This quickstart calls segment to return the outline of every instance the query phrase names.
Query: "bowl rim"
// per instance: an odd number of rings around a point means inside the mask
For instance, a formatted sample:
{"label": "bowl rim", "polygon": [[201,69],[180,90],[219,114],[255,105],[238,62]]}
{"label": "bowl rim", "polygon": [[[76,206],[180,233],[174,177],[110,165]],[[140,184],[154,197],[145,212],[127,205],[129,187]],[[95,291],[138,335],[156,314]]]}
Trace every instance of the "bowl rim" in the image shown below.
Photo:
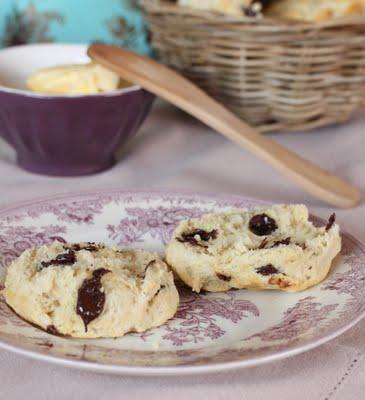
{"label": "bowl rim", "polygon": [[[21,89],[5,86],[0,83],[0,93],[14,94],[32,98],[43,99],[76,99],[98,97],[117,97],[131,92],[143,90],[139,85],[132,85],[127,87],[111,91],[89,94],[71,95],[73,94],[61,94],[43,93],[25,89]],[[26,48],[53,47],[71,47],[75,48],[79,47],[82,50],[86,51],[90,44],[80,43],[70,43],[60,42],[54,43],[36,43],[11,46],[0,49],[0,53],[16,51]]]}

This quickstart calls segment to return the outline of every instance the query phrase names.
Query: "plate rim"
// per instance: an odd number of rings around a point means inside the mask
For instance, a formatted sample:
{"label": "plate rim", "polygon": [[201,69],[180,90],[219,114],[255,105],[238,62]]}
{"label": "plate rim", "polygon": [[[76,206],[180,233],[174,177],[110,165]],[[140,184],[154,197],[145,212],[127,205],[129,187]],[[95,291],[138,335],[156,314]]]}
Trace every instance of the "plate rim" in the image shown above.
{"label": "plate rim", "polygon": [[[247,359],[241,360],[217,362],[206,365],[152,366],[134,366],[110,364],[102,364],[97,362],[73,360],[60,356],[47,354],[20,348],[2,341],[0,336],[0,348],[30,358],[63,366],[97,372],[133,376],[170,376],[214,373],[257,366],[280,360],[312,350],[336,338],[351,329],[365,317],[365,309],[347,324],[320,338],[304,344],[295,344],[292,348],[277,351],[273,354],[257,356]],[[203,197],[212,199],[243,200],[260,205],[266,205],[273,204],[273,202],[243,195],[230,193],[195,191],[183,189],[155,188],[148,189],[142,188],[106,188],[80,191],[72,191],[51,195],[41,196],[30,199],[0,204],[0,217],[23,207],[36,205],[43,202],[65,200],[90,196],[114,194],[159,194]],[[365,252],[365,245],[345,230],[341,228],[341,232],[351,240]],[[320,220],[325,221],[321,218],[316,217]]]}

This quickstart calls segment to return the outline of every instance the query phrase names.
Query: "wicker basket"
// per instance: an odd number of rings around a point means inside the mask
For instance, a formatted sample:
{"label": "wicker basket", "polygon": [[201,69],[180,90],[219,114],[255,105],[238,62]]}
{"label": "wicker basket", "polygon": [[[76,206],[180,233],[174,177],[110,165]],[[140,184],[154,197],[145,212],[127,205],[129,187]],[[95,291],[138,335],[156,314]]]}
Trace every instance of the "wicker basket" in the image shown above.
{"label": "wicker basket", "polygon": [[247,121],[259,127],[261,131],[290,131],[310,129],[347,120],[355,110],[365,103],[365,17],[358,17],[317,24],[239,17],[234,18],[207,12],[180,7],[173,2],[154,0],[141,0],[150,29],[152,45],[161,61],[179,70]]}

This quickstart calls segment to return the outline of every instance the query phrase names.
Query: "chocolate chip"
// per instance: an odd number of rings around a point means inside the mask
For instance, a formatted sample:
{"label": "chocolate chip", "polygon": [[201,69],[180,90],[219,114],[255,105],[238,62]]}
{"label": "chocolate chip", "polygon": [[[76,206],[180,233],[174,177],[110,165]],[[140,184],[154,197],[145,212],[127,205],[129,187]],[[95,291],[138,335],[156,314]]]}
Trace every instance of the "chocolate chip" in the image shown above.
{"label": "chocolate chip", "polygon": [[138,275],[142,278],[145,278],[146,273],[149,267],[150,267],[157,261],[155,260],[151,260],[146,266],[142,275]]}
{"label": "chocolate chip", "polygon": [[105,247],[103,246],[99,246],[101,245],[97,246],[95,243],[91,242],[87,242],[89,243],[84,247],[83,246],[83,250],[86,250],[92,252],[98,251],[99,249]]}
{"label": "chocolate chip", "polygon": [[155,299],[162,290],[166,288],[166,286],[165,285],[161,285],[159,289],[157,291],[149,301],[148,304],[151,305],[153,304],[151,303],[153,303]]}
{"label": "chocolate chip", "polygon": [[267,238],[265,238],[261,243],[258,248],[259,249],[264,249],[266,246],[268,242]]}
{"label": "chocolate chip", "polygon": [[278,247],[280,245],[289,245],[291,242],[291,238],[289,237],[287,238],[279,241],[275,241],[272,245],[271,248]]}
{"label": "chocolate chip", "polygon": [[190,233],[182,233],[181,238],[176,238],[177,241],[184,243],[188,243],[194,246],[208,247],[198,242],[198,240],[194,237],[198,235],[202,241],[208,241],[211,239],[216,239],[218,235],[218,231],[217,230],[213,230],[209,232],[201,229],[197,229]]}
{"label": "chocolate chip", "polygon": [[46,261],[41,262],[42,267],[46,268],[52,265],[73,265],[76,261],[76,257],[75,252],[71,249],[67,249],[69,250],[65,253],[59,254],[55,259],[45,262]]}
{"label": "chocolate chip", "polygon": [[96,270],[94,270],[92,278],[84,280],[81,286],[78,291],[78,295],[76,308],[76,312],[82,319],[84,323],[85,328],[85,332],[87,332],[87,327],[89,323],[99,316],[102,312],[104,308],[105,302],[105,294],[102,290],[101,281],[102,276],[112,271],[102,268]]}
{"label": "chocolate chip", "polygon": [[157,292],[155,293],[154,297],[156,297],[162,290],[166,288],[166,286],[165,285],[161,285]]}
{"label": "chocolate chip", "polygon": [[59,333],[55,326],[53,325],[48,325],[46,329],[46,332],[53,335],[59,335]]}
{"label": "chocolate chip", "polygon": [[93,252],[97,251],[104,246],[97,245],[93,242],[87,242],[87,243],[82,245],[78,244],[75,244],[71,245],[71,249],[75,251],[85,250],[88,251]]}
{"label": "chocolate chip", "polygon": [[259,274],[264,275],[262,276],[267,276],[279,273],[279,270],[276,268],[271,264],[267,264],[267,265],[256,268],[256,272]]}
{"label": "chocolate chip", "polygon": [[199,229],[192,233],[195,235],[199,235],[201,239],[201,240],[205,241],[209,241],[211,239],[216,239],[218,232],[217,230],[213,230],[209,232],[208,232],[204,230],[199,230]]}
{"label": "chocolate chip", "polygon": [[326,226],[325,230],[328,231],[331,229],[334,224],[336,220],[336,215],[334,212],[330,217]]}
{"label": "chocolate chip", "polygon": [[217,273],[216,274],[217,278],[223,281],[228,282],[231,280],[231,277],[223,274]]}
{"label": "chocolate chip", "polygon": [[[273,242],[269,248],[274,248],[279,246],[280,245],[288,245],[291,243],[291,239],[289,236],[288,238],[281,240]],[[261,243],[258,249],[263,249],[267,248],[266,245],[267,247],[268,241],[266,237]]]}
{"label": "chocolate chip", "polygon": [[249,228],[251,232],[258,236],[264,236],[269,235],[275,231],[278,227],[275,220],[267,215],[268,214],[259,214],[254,216],[253,216],[249,222]]}

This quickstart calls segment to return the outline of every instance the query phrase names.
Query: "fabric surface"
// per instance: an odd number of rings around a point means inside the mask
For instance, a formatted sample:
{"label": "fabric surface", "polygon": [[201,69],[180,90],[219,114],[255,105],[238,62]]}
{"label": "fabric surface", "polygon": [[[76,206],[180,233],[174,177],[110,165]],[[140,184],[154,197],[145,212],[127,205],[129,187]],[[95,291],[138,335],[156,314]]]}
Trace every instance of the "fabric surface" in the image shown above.
{"label": "fabric surface", "polygon": [[[245,399],[348,400],[365,398],[365,320],[342,336],[312,351],[281,361],[258,367],[221,374],[186,377],[155,378],[112,376],[80,371],[32,360],[0,349],[0,399],[54,400],[63,399],[73,400],[94,399],[160,399]],[[113,169],[95,176],[76,178],[53,178],[31,174],[21,170],[15,164],[15,153],[4,142],[0,141],[0,205],[51,194],[103,188],[142,188],[155,187],[187,189],[197,191],[234,193],[279,202],[304,202],[314,214],[326,218],[334,209],[308,195],[266,165],[193,119],[172,107],[158,104],[138,134],[118,155],[119,162]],[[351,122],[341,126],[334,126],[311,132],[287,134],[272,134],[274,139],[337,174],[350,180],[361,189],[365,197],[365,137],[364,132],[365,116],[360,112]],[[365,200],[357,207],[350,210],[336,210],[339,223],[360,240],[365,242]]]}

